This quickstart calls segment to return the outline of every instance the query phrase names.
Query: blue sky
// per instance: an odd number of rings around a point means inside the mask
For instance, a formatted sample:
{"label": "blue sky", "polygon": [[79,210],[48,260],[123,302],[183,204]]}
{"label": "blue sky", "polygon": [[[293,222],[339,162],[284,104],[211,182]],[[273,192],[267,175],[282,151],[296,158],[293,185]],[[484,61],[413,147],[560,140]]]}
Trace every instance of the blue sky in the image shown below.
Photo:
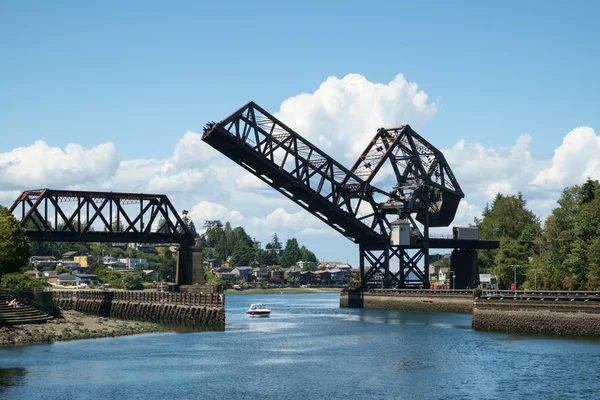
{"label": "blue sky", "polygon": [[[207,120],[221,120],[250,99],[276,113],[284,100],[302,93],[313,93],[330,75],[340,79],[350,73],[360,74],[369,81],[387,84],[400,72],[429,96],[429,102],[438,100],[438,110],[419,131],[438,148],[448,149],[461,140],[489,149],[514,146],[521,133],[531,135],[530,154],[547,164],[567,133],[582,125],[600,130],[600,81],[598,74],[600,55],[598,19],[600,8],[597,2],[481,1],[369,1],[242,2],[62,1],[48,2],[0,1],[0,158],[18,147],[29,147],[38,139],[60,149],[73,142],[87,149],[111,141],[122,160],[170,158],[178,141],[187,130],[200,133]],[[201,193],[191,200],[181,200],[188,207],[200,201]],[[22,186],[5,184],[0,190],[22,190]],[[470,203],[482,207],[483,197]]]}

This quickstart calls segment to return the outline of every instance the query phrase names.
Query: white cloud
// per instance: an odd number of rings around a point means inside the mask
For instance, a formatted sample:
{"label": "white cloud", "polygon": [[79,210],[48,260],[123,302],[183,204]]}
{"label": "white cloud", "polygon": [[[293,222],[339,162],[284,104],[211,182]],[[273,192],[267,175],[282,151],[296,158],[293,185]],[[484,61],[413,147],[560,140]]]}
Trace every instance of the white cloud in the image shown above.
{"label": "white cloud", "polygon": [[355,160],[380,127],[393,127],[409,123],[413,128],[420,129],[438,110],[438,103],[428,102],[428,96],[423,91],[419,91],[416,83],[407,81],[403,74],[399,74],[388,84],[374,83],[367,80],[364,76],[357,74],[349,74],[343,78],[329,77],[313,94],[300,94],[284,101],[279,111],[275,116],[302,136],[339,161],[346,159]]}
{"label": "white cloud", "polygon": [[0,153],[0,186],[4,189],[29,189],[45,187],[55,187],[59,188],[74,184],[89,183],[97,183],[114,175],[119,165],[120,158],[113,144],[109,142],[96,146],[90,149],[85,149],[80,145],[69,143],[64,150],[57,147],[52,147],[43,141],[36,141],[33,145],[14,149],[6,153]]}
{"label": "white cloud", "polygon": [[245,220],[244,216],[239,211],[232,211],[223,205],[206,201],[201,201],[189,210],[189,215],[195,222],[198,226],[203,225],[205,221],[214,220],[229,221],[233,223],[239,223]]}
{"label": "white cloud", "polygon": [[542,170],[535,176],[531,182],[534,185],[550,189],[561,189],[564,187],[579,183],[586,179],[588,176],[594,179],[600,178],[600,139],[592,128],[583,126],[576,128],[571,131],[564,137],[561,145],[554,151],[554,155],[551,162],[551,166]]}
{"label": "white cloud", "polygon": [[[161,159],[142,159],[122,160],[111,142],[87,149],[75,144],[69,144],[63,149],[52,147],[42,141],[4,153],[0,153],[0,203],[10,206],[20,190],[38,187],[136,192],[166,193],[178,210],[188,209],[198,228],[207,220],[219,219],[244,226],[250,235],[265,239],[276,231],[283,238],[297,236],[317,243],[326,258],[335,258],[335,251],[348,241],[314,217],[202,141],[200,134],[188,131],[176,142],[172,152]],[[532,138],[526,134],[519,135],[513,145],[488,147],[462,140],[443,152],[466,196],[460,203],[453,226],[465,226],[481,215],[482,208],[498,193],[513,194],[521,191],[533,211],[542,218],[550,213],[563,187],[580,183],[587,177],[600,178],[600,139],[591,127],[579,127],[566,134],[551,160],[535,158],[531,155]],[[390,127],[408,123],[417,131],[438,111],[438,104],[400,74],[387,84],[375,83],[356,73],[341,78],[329,77],[315,92],[292,97],[283,102],[275,116],[349,168],[379,127]],[[390,171],[381,170],[374,182],[384,188],[389,186]],[[319,239],[329,235],[334,242],[326,245]]]}

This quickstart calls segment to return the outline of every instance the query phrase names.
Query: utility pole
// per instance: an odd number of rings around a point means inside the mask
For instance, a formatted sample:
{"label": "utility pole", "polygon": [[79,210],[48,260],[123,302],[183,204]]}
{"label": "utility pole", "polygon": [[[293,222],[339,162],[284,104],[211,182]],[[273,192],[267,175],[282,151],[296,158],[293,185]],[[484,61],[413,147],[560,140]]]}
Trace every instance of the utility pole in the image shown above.
{"label": "utility pole", "polygon": [[516,269],[517,267],[521,267],[521,265],[513,264],[512,264],[508,266],[511,267],[513,267],[514,271],[514,283],[515,287],[514,291],[516,296],[517,288],[516,273]]}

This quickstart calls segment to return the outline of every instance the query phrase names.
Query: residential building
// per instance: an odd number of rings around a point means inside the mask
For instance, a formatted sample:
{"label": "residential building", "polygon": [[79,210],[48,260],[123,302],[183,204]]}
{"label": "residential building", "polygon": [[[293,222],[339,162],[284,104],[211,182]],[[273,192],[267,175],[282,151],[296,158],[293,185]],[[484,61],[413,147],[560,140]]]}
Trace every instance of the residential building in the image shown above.
{"label": "residential building", "polygon": [[79,252],[75,251],[69,251],[64,253],[63,253],[61,258],[64,260],[74,259],[72,258]]}
{"label": "residential building", "polygon": [[62,267],[71,269],[75,269],[81,267],[81,266],[78,262],[72,261],[59,260],[60,264],[62,264]]}
{"label": "residential building", "polygon": [[73,261],[74,261],[79,263],[81,267],[87,267],[88,265],[88,256],[75,256],[74,258],[73,256]]}
{"label": "residential building", "polygon": [[55,269],[59,266],[59,262],[55,260],[54,256],[32,256],[29,260],[33,267],[40,271],[51,270]]}
{"label": "residential building", "polygon": [[257,279],[269,280],[270,276],[270,269],[268,268],[253,268],[252,271],[252,275]]}
{"label": "residential building", "polygon": [[127,269],[126,265],[125,264],[118,261],[117,262],[113,262],[108,264],[103,264],[109,269],[119,271],[126,271]]}
{"label": "residential building", "polygon": [[335,284],[344,284],[346,283],[348,278],[352,278],[354,275],[351,268],[333,268],[331,269],[327,269],[331,276],[331,282]]}
{"label": "residential building", "polygon": [[29,262],[32,264],[36,262],[49,261],[55,261],[55,257],[51,256],[32,256],[29,258]]}
{"label": "residential building", "polygon": [[42,277],[43,275],[40,271],[36,270],[27,270],[29,271],[25,271],[24,274],[29,276],[35,279],[38,279]]}
{"label": "residential building", "polygon": [[449,278],[450,274],[450,268],[446,267],[441,267],[440,269],[439,267],[438,277],[438,281],[441,283],[446,283],[446,280]]}
{"label": "residential building", "polygon": [[272,272],[271,270],[271,274],[270,278],[271,282],[276,283],[283,283],[285,279],[285,270],[273,270]]}
{"label": "residential building", "polygon": [[79,274],[83,274],[87,273],[88,269],[88,267],[80,267],[72,269],[71,274],[75,275]]}
{"label": "residential building", "polygon": [[294,279],[294,278],[298,279],[300,278],[301,270],[297,267],[289,267],[284,273],[284,281],[288,283],[290,279]]}
{"label": "residential building", "polygon": [[318,264],[317,262],[299,261],[298,260],[297,264],[302,270],[306,270],[306,269],[310,268],[311,271],[313,271],[317,270]]}
{"label": "residential building", "polygon": [[64,286],[76,286],[81,279],[73,275],[69,274],[62,274],[57,276],[57,285]]}
{"label": "residential building", "polygon": [[94,274],[73,274],[77,279],[78,277],[77,285],[79,285],[83,283],[89,285],[98,285],[100,284],[100,280],[98,276]]}
{"label": "residential building", "polygon": [[236,279],[237,277],[237,275],[233,272],[223,272],[219,273],[219,275],[223,280],[228,281],[232,281]]}
{"label": "residential building", "polygon": [[128,258],[122,258],[118,261],[125,264],[127,268],[132,269],[144,269],[148,267],[148,260],[143,258],[132,258],[126,257]]}
{"label": "residential building", "polygon": [[235,268],[231,271],[241,280],[245,280],[246,281],[250,280],[250,279],[252,275],[252,267],[250,266],[239,266]]}
{"label": "residential building", "polygon": [[315,274],[311,271],[302,271],[299,278],[302,285],[306,285],[315,283]]}
{"label": "residential building", "polygon": [[331,282],[331,273],[327,270],[321,270],[323,271],[318,271],[314,272],[314,275],[316,283],[323,285],[329,285]]}

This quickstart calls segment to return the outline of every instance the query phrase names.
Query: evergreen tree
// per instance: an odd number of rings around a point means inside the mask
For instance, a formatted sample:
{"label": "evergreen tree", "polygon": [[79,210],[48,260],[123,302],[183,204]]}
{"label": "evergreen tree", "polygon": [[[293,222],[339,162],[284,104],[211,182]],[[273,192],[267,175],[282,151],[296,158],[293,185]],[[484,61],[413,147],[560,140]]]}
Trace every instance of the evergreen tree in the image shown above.
{"label": "evergreen tree", "polygon": [[25,267],[29,259],[31,247],[31,243],[25,232],[24,228],[21,227],[19,222],[6,207],[0,206],[0,275],[19,271],[21,268]]}
{"label": "evergreen tree", "polygon": [[296,264],[300,259],[301,255],[299,246],[297,240],[294,238],[287,240],[286,245],[280,260],[281,265],[285,268]]}

